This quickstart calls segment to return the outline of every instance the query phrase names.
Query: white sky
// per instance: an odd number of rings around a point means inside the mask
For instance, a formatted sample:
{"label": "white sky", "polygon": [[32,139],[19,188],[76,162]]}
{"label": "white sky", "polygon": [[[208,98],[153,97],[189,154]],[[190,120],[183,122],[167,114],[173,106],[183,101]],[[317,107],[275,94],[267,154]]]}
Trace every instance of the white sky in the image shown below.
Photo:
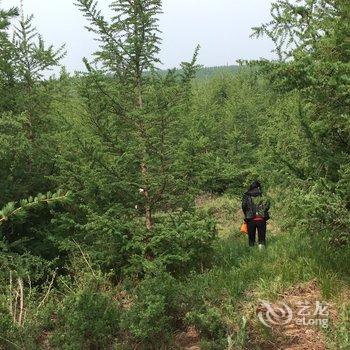
{"label": "white sky", "polygon": [[[250,39],[251,27],[258,25],[269,20],[269,14],[270,6],[273,0],[163,0],[163,14],[160,19],[160,25],[163,41],[160,57],[163,63],[163,68],[172,68],[178,66],[180,62],[190,60],[197,44],[201,45],[199,63],[208,66],[235,64],[237,59],[244,59],[273,58],[271,52],[273,45],[268,39]],[[23,0],[25,14],[34,14],[36,27],[48,44],[60,45],[66,43],[67,56],[62,62],[71,71],[83,69],[82,58],[91,56],[97,47],[97,42],[93,40],[93,35],[84,28],[86,21],[82,14],[74,4],[74,0]],[[19,5],[19,0],[0,0],[0,7],[5,8]],[[107,13],[110,0],[99,0],[100,6]]]}

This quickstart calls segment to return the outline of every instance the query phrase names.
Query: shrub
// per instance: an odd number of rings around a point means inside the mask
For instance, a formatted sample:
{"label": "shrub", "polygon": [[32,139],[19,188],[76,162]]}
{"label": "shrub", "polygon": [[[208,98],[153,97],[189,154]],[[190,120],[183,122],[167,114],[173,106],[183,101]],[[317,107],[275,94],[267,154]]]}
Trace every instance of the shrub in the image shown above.
{"label": "shrub", "polygon": [[164,266],[167,271],[175,276],[185,275],[194,270],[201,270],[206,267],[211,265],[213,253],[213,244],[217,237],[217,232],[214,220],[206,213],[199,211],[179,213],[177,216],[165,215],[157,218],[157,222],[152,233],[151,237],[147,237],[149,233],[145,231],[137,232],[130,244],[129,249],[135,253],[132,255],[130,251],[131,261],[131,267],[128,272],[132,271],[143,274],[148,268],[150,260],[158,266]]}
{"label": "shrub", "polygon": [[0,308],[0,315],[1,313],[0,322],[0,349],[14,349],[15,347],[14,343],[13,342],[18,335],[18,332],[15,326],[11,317],[7,311],[7,310],[1,307]]}
{"label": "shrub", "polygon": [[220,340],[226,337],[225,325],[222,319],[220,312],[216,309],[212,307],[207,306],[203,306],[201,309],[187,313],[186,318],[187,322],[192,325],[196,327],[200,332],[202,337],[206,339]]}
{"label": "shrub", "polygon": [[123,316],[122,325],[124,329],[130,333],[134,341],[142,343],[144,349],[160,348],[160,344],[166,344],[170,342],[171,334],[179,325],[180,320],[183,313],[182,309],[183,303],[181,302],[182,296],[181,287],[178,281],[172,277],[169,273],[162,271],[157,271],[152,274],[146,276],[144,280],[136,287],[134,298],[134,302],[132,306]]}
{"label": "shrub", "polygon": [[105,349],[113,342],[114,338],[117,334],[119,327],[120,312],[118,306],[109,293],[100,291],[95,288],[86,288],[65,298],[57,314],[57,328],[53,337],[53,344],[61,349]]}

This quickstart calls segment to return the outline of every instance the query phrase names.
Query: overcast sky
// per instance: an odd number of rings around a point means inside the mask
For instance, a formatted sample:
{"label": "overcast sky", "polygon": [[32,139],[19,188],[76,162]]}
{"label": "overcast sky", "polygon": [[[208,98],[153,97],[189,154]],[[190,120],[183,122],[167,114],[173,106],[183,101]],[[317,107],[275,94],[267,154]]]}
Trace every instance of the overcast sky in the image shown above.
{"label": "overcast sky", "polygon": [[[163,43],[160,57],[163,63],[163,68],[172,68],[178,66],[181,61],[190,60],[197,44],[201,45],[199,63],[208,66],[235,64],[237,59],[244,59],[271,58],[272,43],[267,39],[250,39],[251,27],[266,22],[269,18],[269,11],[272,0],[163,0],[163,14],[160,18],[160,28],[162,32]],[[86,23],[82,14],[74,5],[74,0],[23,0],[25,14],[35,14],[35,25],[46,41],[55,45],[66,44],[67,56],[63,62],[71,72],[83,69],[82,58],[91,56],[97,47],[97,43],[93,39],[93,35],[83,27]],[[19,5],[20,0],[2,0],[1,7],[5,8]],[[99,0],[100,6],[104,12],[108,13],[109,0]]]}

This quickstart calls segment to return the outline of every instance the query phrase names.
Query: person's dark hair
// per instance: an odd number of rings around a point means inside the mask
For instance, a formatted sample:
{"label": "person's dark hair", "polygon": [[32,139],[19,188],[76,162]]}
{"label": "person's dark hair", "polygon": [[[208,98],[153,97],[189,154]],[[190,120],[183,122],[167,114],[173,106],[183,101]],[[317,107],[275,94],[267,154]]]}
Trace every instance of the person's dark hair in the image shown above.
{"label": "person's dark hair", "polygon": [[252,182],[252,183],[249,188],[249,190],[252,190],[256,188],[260,188],[261,190],[261,183],[259,181],[256,181]]}

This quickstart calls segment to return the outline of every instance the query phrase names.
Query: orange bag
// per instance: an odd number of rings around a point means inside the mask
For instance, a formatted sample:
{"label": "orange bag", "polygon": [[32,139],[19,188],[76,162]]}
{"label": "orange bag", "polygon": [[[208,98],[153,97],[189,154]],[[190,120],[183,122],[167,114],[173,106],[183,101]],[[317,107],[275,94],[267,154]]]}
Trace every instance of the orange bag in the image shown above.
{"label": "orange bag", "polygon": [[244,234],[248,234],[248,226],[246,222],[243,222],[242,226],[241,224],[240,232]]}

